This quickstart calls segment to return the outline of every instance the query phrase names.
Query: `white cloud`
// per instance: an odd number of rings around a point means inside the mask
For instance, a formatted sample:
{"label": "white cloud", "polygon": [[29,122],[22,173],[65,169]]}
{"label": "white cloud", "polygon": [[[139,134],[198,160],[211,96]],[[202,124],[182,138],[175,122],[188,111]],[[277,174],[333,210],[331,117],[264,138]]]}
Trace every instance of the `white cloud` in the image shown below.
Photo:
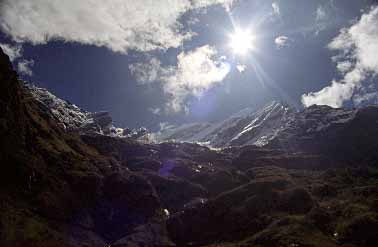
{"label": "white cloud", "polygon": [[177,67],[165,69],[165,74],[162,79],[165,82],[163,88],[164,92],[171,98],[167,105],[167,111],[179,112],[186,109],[185,100],[190,96],[201,97],[203,93],[210,89],[225,78],[230,69],[228,64],[221,61],[214,60],[217,53],[215,48],[205,45],[187,53],[183,52],[178,55],[178,62]]}
{"label": "white cloud", "polygon": [[291,41],[291,39],[289,37],[285,36],[278,36],[277,38],[276,36],[275,43],[277,48],[280,49],[284,47],[290,46],[289,45]]}
{"label": "white cloud", "polygon": [[[343,75],[343,79],[339,81],[333,81],[331,85],[319,91],[319,92],[302,95],[302,101],[305,106],[309,106],[313,104],[324,105],[329,105],[335,107],[341,107],[345,101],[352,99],[353,95],[359,91],[363,91],[366,86],[367,78],[376,76],[378,72],[378,7],[374,7],[367,13],[363,14],[360,20],[349,28],[341,30],[339,35],[329,44],[329,48],[341,52],[335,59],[339,72]],[[362,94],[359,98],[364,98]]]}
{"label": "white cloud", "polygon": [[11,62],[15,62],[14,61],[22,56],[22,47],[19,45],[17,45],[13,46],[8,44],[0,43],[0,46],[4,52],[4,53],[8,55]]}
{"label": "white cloud", "polygon": [[8,44],[0,43],[0,47],[3,49],[4,53],[8,55],[11,62],[15,65],[18,72],[19,73],[25,75],[31,76],[34,74],[33,73],[30,67],[34,66],[34,60],[30,60],[22,59],[23,55],[23,50],[21,45],[13,45],[15,46]]}
{"label": "white cloud", "polygon": [[351,97],[352,97],[355,85],[351,83],[341,83],[334,80],[331,85],[324,88],[318,92],[312,92],[303,96],[302,97],[302,102],[305,106],[318,105],[327,105],[336,108],[341,107],[343,102]]}
{"label": "white cloud", "polygon": [[353,100],[356,106],[357,105],[376,104],[378,103],[378,92],[376,91],[374,92],[365,92],[362,94],[357,94],[353,96]]}
{"label": "white cloud", "polygon": [[[187,52],[181,52],[177,57],[177,66],[156,67],[152,70],[146,70],[142,73],[139,73],[139,69],[148,68],[153,64],[160,66],[160,63],[154,62],[156,60],[154,59],[144,65],[140,64],[131,67],[137,69],[133,69],[135,77],[141,84],[151,82],[151,78],[158,80],[162,83],[162,88],[167,97],[166,113],[187,111],[186,101],[190,96],[201,97],[203,93],[210,89],[223,80],[229,72],[230,68],[229,64],[227,64],[221,56],[219,59],[216,58],[217,52],[214,48],[208,45],[206,45]],[[144,79],[148,81],[140,81]]]}
{"label": "white cloud", "polygon": [[28,76],[32,76],[33,74],[33,73],[30,67],[34,65],[34,60],[21,60],[17,65],[17,71],[21,74],[27,75]]}
{"label": "white cloud", "polygon": [[129,65],[129,69],[132,74],[137,80],[140,84],[144,84],[154,82],[160,79],[160,76],[161,64],[159,60],[155,58],[152,58],[151,60],[146,63],[138,63]]}
{"label": "white cloud", "polygon": [[149,111],[155,115],[161,115],[162,111],[161,108],[149,108]]}
{"label": "white cloud", "polygon": [[327,19],[327,15],[326,11],[324,7],[320,5],[320,7],[319,5],[316,11],[316,20],[318,21],[322,21],[326,19]]}
{"label": "white cloud", "polygon": [[353,66],[353,63],[350,61],[342,61],[337,63],[337,68],[339,72],[344,73],[345,73],[351,70]]}
{"label": "white cloud", "polygon": [[189,31],[183,31],[179,19],[187,10],[202,8],[217,4],[222,4],[229,9],[233,0],[129,0],[53,0],[49,1],[43,0],[3,0],[0,9],[0,29],[18,42],[29,42],[33,44],[44,44],[51,40],[60,39],[69,42],[78,42],[84,44],[108,47],[115,52],[126,52],[130,49],[142,51],[150,51],[156,49],[178,48],[183,41],[191,38],[194,34]]}
{"label": "white cloud", "polygon": [[236,66],[237,70],[241,73],[242,73],[246,70],[247,66],[245,65],[240,64]]}
{"label": "white cloud", "polygon": [[332,1],[324,5],[319,5],[316,10],[315,15],[315,21],[313,33],[314,33],[316,37],[319,33],[327,29],[327,27],[333,24],[335,20],[331,20],[333,19],[331,15],[337,15],[337,11]]}
{"label": "white cloud", "polygon": [[273,14],[278,15],[280,15],[280,8],[278,2],[273,2],[272,4]]}

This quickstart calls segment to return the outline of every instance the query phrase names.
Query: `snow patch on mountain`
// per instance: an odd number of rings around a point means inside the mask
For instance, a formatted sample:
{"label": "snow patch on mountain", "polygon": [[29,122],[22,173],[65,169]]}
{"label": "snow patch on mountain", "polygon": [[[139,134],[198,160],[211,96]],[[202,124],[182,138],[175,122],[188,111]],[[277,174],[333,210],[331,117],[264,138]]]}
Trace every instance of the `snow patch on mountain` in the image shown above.
{"label": "snow patch on mountain", "polygon": [[31,95],[39,102],[41,106],[55,118],[64,130],[76,132],[83,135],[104,135],[121,138],[131,138],[145,142],[163,142],[167,141],[199,143],[214,148],[222,148],[230,146],[243,146],[247,145],[264,146],[274,142],[289,143],[297,137],[304,138],[310,138],[333,127],[339,127],[347,124],[353,120],[358,112],[358,109],[350,109],[332,108],[328,106],[312,106],[299,112],[284,104],[274,101],[260,109],[247,108],[222,121],[213,123],[193,123],[177,126],[162,124],[159,132],[151,133],[145,128],[133,129],[116,127],[109,113],[105,111],[97,112],[88,112],[71,103],[56,96],[47,90],[25,83],[24,86]]}
{"label": "snow patch on mountain", "polygon": [[77,132],[81,134],[93,134],[104,135],[123,138],[148,139],[149,131],[145,128],[133,129],[114,127],[113,120],[109,112],[104,111],[96,112],[89,112],[81,109],[75,105],[54,95],[46,89],[37,87],[28,83],[24,83],[25,88],[40,104],[42,108],[51,113],[65,131],[70,131]]}
{"label": "snow patch on mountain", "polygon": [[354,109],[339,109],[326,106],[313,106],[305,109],[299,112],[289,106],[275,101],[258,110],[251,108],[247,108],[218,123],[194,123],[183,125],[178,127],[170,126],[167,128],[163,128],[157,133],[155,133],[155,140],[161,141],[195,142],[208,145],[217,148],[231,146],[240,146],[249,145],[264,146],[279,138],[288,140],[290,137],[302,135],[302,136],[311,135],[324,131],[333,126],[345,124],[353,120],[358,110]]}

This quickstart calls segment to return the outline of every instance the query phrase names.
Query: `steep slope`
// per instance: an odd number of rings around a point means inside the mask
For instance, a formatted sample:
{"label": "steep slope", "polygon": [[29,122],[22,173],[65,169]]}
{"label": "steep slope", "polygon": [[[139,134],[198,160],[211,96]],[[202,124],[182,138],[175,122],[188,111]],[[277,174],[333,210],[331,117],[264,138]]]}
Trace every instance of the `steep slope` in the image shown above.
{"label": "steep slope", "polygon": [[133,130],[126,128],[118,128],[114,126],[112,117],[107,111],[97,112],[91,112],[85,111],[73,104],[57,97],[44,88],[40,88],[26,83],[23,84],[24,90],[32,94],[39,104],[41,109],[43,109],[52,115],[65,131],[73,132],[77,132],[80,134],[95,134],[113,136],[113,137],[141,139],[144,137],[148,139],[148,131],[144,128]]}
{"label": "steep slope", "polygon": [[279,135],[266,146],[272,148],[279,148],[289,152],[304,152],[323,155],[349,165],[364,164],[375,165],[375,161],[378,157],[376,152],[378,145],[378,141],[376,137],[378,134],[378,106],[372,106],[356,109],[336,109],[326,106],[312,106],[299,113],[296,113],[292,121],[281,131]]}
{"label": "steep slope", "polygon": [[257,111],[250,108],[245,109],[223,121],[219,123],[197,123],[185,125],[176,128],[172,127],[164,129],[155,135],[158,141],[162,141],[173,140],[181,142],[200,142],[215,147],[237,146],[253,144],[260,146],[264,145],[277,134],[289,119],[292,109],[277,102],[272,102],[272,103]]}

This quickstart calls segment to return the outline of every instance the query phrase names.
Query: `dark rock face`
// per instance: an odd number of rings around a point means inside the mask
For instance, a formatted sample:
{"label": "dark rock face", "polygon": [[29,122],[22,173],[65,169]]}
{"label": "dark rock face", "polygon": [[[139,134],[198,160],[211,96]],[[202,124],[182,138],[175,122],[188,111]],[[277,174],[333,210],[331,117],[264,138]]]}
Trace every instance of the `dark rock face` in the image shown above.
{"label": "dark rock face", "polygon": [[[25,117],[25,109],[22,104],[23,96],[22,97],[20,86],[17,80],[17,75],[12,69],[11,64],[7,56],[0,50],[0,82],[1,80],[0,88],[1,92],[0,103],[0,149],[1,147],[0,159],[4,165],[2,167],[3,171],[0,176],[2,182],[7,183],[10,178],[9,174],[21,172],[18,163],[23,161],[22,159],[28,160],[27,158],[19,156],[18,158],[16,153],[23,151],[16,148],[20,146],[24,147],[26,141],[25,138],[25,125],[24,121]],[[12,160],[13,158],[17,158],[18,162],[12,166],[8,164],[7,160]]]}
{"label": "dark rock face", "polygon": [[[263,117],[252,132],[247,132],[232,141],[242,143],[266,133],[266,127],[279,127],[283,118],[291,124],[262,147],[252,146],[231,147],[216,151],[193,143],[142,143],[136,140],[148,133],[142,128],[136,131],[124,130],[122,135],[137,138],[121,138],[113,133],[93,134],[89,131],[67,131],[67,126],[81,126],[80,110],[67,102],[56,99],[50,102],[56,108],[49,108],[49,101],[52,97],[47,91],[40,94],[47,97],[43,102],[19,81],[7,57],[0,51],[0,246],[62,247],[145,246],[257,246],[261,247],[338,246],[376,246],[378,233],[377,216],[378,205],[377,132],[378,109],[373,107],[349,111],[324,107],[312,107],[301,113],[292,112],[278,105],[274,105],[260,112]],[[106,113],[97,113],[90,116],[95,131],[112,129],[110,116]],[[223,133],[227,137],[234,135],[239,127],[248,124],[238,117],[238,125]]]}

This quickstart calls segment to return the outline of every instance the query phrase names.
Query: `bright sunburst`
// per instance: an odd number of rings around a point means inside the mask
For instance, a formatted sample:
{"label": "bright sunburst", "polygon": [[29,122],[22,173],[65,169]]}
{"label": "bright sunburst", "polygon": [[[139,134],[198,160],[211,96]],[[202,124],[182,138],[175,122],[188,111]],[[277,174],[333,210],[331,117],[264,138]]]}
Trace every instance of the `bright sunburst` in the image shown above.
{"label": "bright sunburst", "polygon": [[236,29],[234,33],[230,35],[230,46],[235,54],[240,55],[244,55],[248,53],[250,51],[254,49],[254,42],[255,38],[253,34],[248,30],[246,30]]}

